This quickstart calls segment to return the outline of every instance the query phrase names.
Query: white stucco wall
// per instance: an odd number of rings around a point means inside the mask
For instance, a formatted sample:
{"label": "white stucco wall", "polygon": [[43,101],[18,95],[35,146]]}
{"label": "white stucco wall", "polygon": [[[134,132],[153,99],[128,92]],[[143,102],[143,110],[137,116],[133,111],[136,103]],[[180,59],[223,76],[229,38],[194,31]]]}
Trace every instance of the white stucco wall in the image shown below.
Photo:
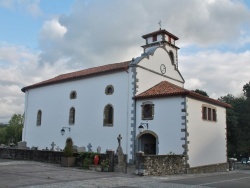
{"label": "white stucco wall", "polygon": [[191,98],[187,98],[187,115],[188,113],[187,120],[188,120],[187,127],[187,132],[189,133],[188,140],[189,141],[188,148],[188,154],[189,158],[188,162],[191,168],[192,167],[207,165],[212,164],[223,163],[227,162],[226,151],[226,109],[215,105],[211,105],[216,108],[217,114],[217,122],[202,120],[202,104],[210,105],[208,103],[195,100]]}
{"label": "white stucco wall", "polygon": [[[154,86],[160,82],[165,80],[170,82],[181,87],[183,87],[183,81],[180,75],[173,64],[172,64],[169,56],[167,52],[163,49],[159,47],[155,51],[153,56],[149,55],[149,59],[145,58],[141,60],[138,64],[138,65],[148,69],[148,70],[138,67],[137,70],[137,80],[138,78],[137,87],[137,94],[138,94]],[[166,67],[166,73],[162,74],[160,70],[160,67],[163,63]],[[169,77],[171,78],[164,77],[164,75]],[[153,71],[155,72],[150,72]],[[172,78],[174,79],[169,79]]]}
{"label": "white stucco wall", "polygon": [[[23,141],[27,141],[28,147],[37,146],[41,149],[51,148],[51,143],[53,142],[62,149],[64,148],[66,138],[69,137],[73,138],[74,145],[87,147],[90,142],[93,145],[92,150],[96,151],[97,147],[101,145],[102,151],[100,152],[104,152],[108,149],[116,150],[118,145],[117,137],[120,133],[123,138],[121,142],[124,152],[127,153],[129,148],[127,145],[130,138],[128,126],[130,126],[129,114],[131,110],[128,105],[132,103],[127,101],[133,99],[128,92],[129,82],[129,75],[126,71],[122,72],[88,78],[64,83],[56,84],[38,88],[31,89],[26,92],[25,125],[23,133]],[[104,107],[108,104],[112,104],[114,108],[114,127],[103,127],[103,115]],[[69,125],[69,111],[71,107],[75,107],[75,125]],[[105,89],[107,85],[114,85],[114,95],[105,95]],[[37,114],[38,110],[42,110],[42,123],[40,127],[36,125]],[[73,100],[69,98],[70,94],[74,89],[77,93],[77,98]],[[70,133],[66,128],[65,136],[61,135],[60,131],[63,127],[71,127]]]}
{"label": "white stucco wall", "polygon": [[[176,154],[183,154],[184,150],[182,146],[185,142],[180,138],[184,137],[184,132],[181,132],[182,126],[182,121],[183,123],[182,116],[186,114],[180,110],[184,107],[181,103],[184,101],[184,98],[178,97],[169,97],[167,98],[159,98],[153,99],[137,100],[136,105],[136,127],[137,127],[136,131],[137,138],[142,134],[137,130],[141,123],[148,123],[148,128],[147,132],[150,131],[154,132],[158,136],[159,142],[159,151],[158,155],[168,154],[172,152]],[[141,115],[141,107],[142,103],[147,101],[151,101],[154,105],[154,120],[142,120]]]}

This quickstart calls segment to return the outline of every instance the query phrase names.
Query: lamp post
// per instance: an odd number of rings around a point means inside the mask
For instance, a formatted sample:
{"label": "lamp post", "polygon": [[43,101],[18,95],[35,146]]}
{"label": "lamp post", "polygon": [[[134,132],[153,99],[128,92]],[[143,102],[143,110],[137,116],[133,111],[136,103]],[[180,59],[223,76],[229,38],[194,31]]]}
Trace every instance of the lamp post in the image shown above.
{"label": "lamp post", "polygon": [[71,129],[70,127],[62,127],[61,132],[60,130],[62,137],[65,133],[65,129],[68,129],[69,133]]}
{"label": "lamp post", "polygon": [[143,132],[145,127],[148,129],[148,123],[141,123],[139,127],[138,126],[139,133],[142,133]]}

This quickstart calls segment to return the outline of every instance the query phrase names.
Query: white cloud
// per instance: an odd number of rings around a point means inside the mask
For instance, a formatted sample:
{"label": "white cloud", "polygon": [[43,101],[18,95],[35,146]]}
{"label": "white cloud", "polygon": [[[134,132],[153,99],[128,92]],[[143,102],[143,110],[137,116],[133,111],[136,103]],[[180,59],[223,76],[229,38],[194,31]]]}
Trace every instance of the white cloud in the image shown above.
{"label": "white cloud", "polygon": [[186,80],[186,85],[185,85],[187,89],[201,89],[207,92],[210,97],[215,98],[229,94],[232,94],[236,96],[242,92],[243,85],[244,85],[249,81],[250,77],[250,51],[243,52],[239,53],[225,52],[224,53],[217,51],[202,51],[196,54],[181,55],[179,60],[179,64],[180,70],[182,74]]}
{"label": "white cloud", "polygon": [[47,21],[46,20],[42,27],[41,32],[41,38],[43,39],[47,38],[45,39],[53,40],[63,37],[63,35],[67,32],[67,28],[64,26],[60,25],[60,24],[57,19],[54,18],[54,19]]}
{"label": "white cloud", "polygon": [[188,88],[190,89],[188,90],[194,90],[199,88],[203,88],[202,87],[204,84],[204,82],[203,82],[197,78],[189,78],[185,80],[187,81],[186,82],[185,87]]}
{"label": "white cloud", "polygon": [[4,43],[0,43],[0,76],[1,74],[0,83],[0,122],[8,122],[11,116],[16,113],[22,114],[24,110],[24,93],[21,92],[21,88],[50,78],[63,73],[68,72],[74,71],[76,69],[69,69],[66,65],[67,61],[63,59],[59,60],[52,65],[48,64],[39,65],[39,52],[31,50],[23,46],[18,46],[10,44]]}

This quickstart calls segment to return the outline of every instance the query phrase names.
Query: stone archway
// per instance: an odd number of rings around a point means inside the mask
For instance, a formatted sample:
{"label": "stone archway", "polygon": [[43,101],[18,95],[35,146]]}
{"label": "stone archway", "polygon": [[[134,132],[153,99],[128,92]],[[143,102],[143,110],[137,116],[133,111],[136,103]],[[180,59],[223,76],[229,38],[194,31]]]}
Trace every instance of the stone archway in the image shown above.
{"label": "stone archway", "polygon": [[137,144],[138,148],[138,151],[143,151],[145,155],[157,155],[158,151],[158,139],[157,135],[151,133],[153,132],[149,131],[144,131],[143,133],[137,136],[138,146]]}

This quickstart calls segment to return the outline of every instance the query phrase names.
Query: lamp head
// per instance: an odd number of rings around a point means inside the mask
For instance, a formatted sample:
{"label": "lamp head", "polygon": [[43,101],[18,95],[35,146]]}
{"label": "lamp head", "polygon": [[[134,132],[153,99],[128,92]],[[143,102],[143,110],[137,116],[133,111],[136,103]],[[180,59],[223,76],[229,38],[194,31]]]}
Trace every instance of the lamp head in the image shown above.
{"label": "lamp head", "polygon": [[61,135],[63,136],[65,133],[65,131],[63,127],[61,130]]}
{"label": "lamp head", "polygon": [[142,133],[144,129],[145,128],[141,125],[138,127],[139,133]]}

